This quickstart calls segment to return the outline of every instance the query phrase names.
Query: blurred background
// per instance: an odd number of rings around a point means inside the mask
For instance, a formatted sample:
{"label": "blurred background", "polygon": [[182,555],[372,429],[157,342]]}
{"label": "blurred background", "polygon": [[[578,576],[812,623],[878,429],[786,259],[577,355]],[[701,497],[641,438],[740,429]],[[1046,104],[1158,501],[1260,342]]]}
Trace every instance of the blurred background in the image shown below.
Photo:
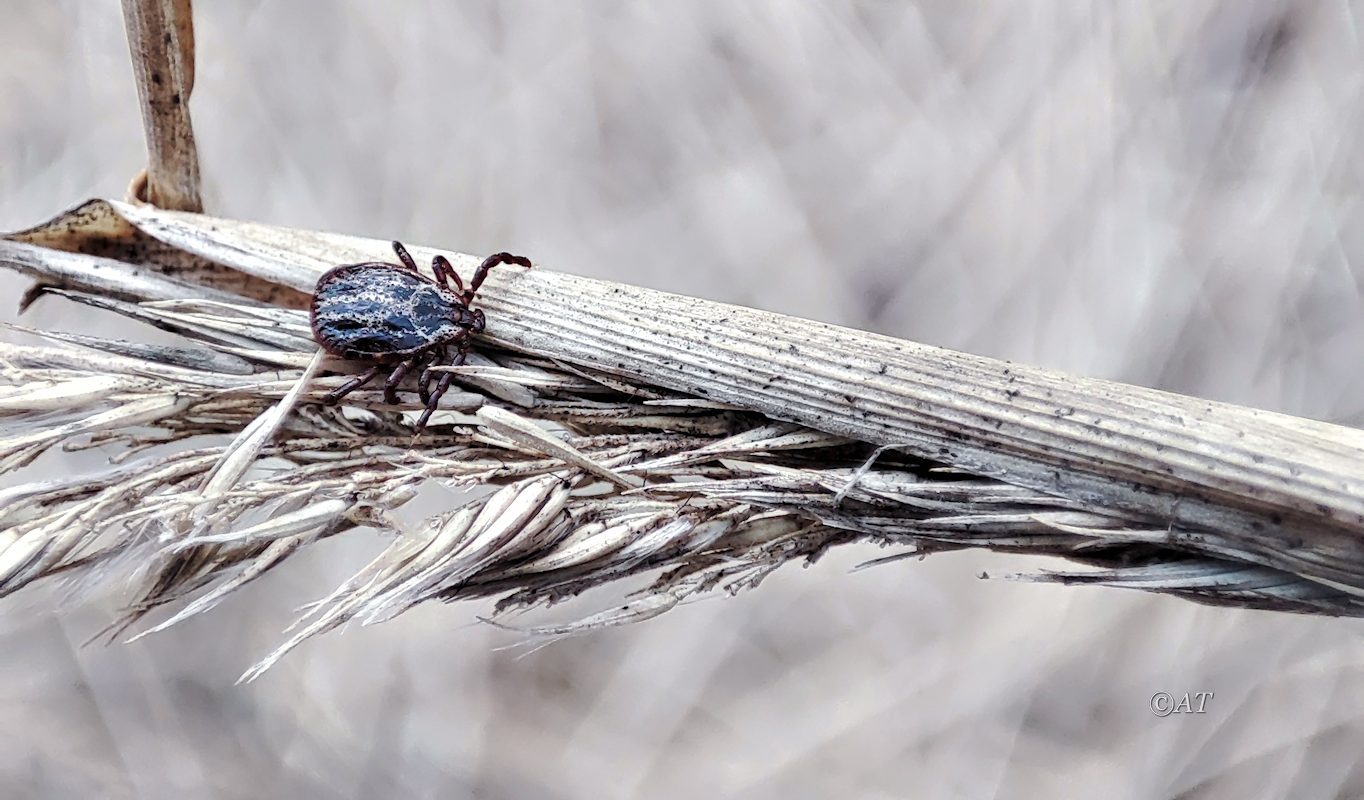
{"label": "blurred background", "polygon": [[[1364,63],[1357,4],[1335,0],[1093,0],[1089,2],[794,2],[590,3],[501,1],[304,3],[198,3],[194,117],[210,213],[481,252],[508,249],[556,269],[800,315],[963,350],[1348,424],[1364,421],[1364,228],[1360,221]],[[1364,622],[1215,609],[1115,590],[1027,585],[977,577],[1052,565],[967,552],[849,572],[883,550],[845,547],[806,570],[788,566],[751,594],[691,604],[642,625],[565,640],[528,655],[515,635],[476,624],[482,605],[426,606],[393,622],[314,639],[248,687],[232,681],[280,641],[298,606],[328,593],[384,545],[359,534],[318,544],[206,616],[128,646],[82,646],[128,598],[116,588],[74,604],[46,586],[0,601],[0,797],[512,797],[1047,797],[1332,798],[1364,794]],[[0,229],[23,228],[92,196],[119,197],[146,158],[118,2],[3,0],[0,33]],[[1213,692],[1202,715],[1153,715],[1155,693]],[[84,310],[49,298],[25,316],[36,327],[79,327]],[[617,598],[596,592],[532,621],[573,618],[607,607]],[[15,298],[25,282],[2,273],[0,291]]]}

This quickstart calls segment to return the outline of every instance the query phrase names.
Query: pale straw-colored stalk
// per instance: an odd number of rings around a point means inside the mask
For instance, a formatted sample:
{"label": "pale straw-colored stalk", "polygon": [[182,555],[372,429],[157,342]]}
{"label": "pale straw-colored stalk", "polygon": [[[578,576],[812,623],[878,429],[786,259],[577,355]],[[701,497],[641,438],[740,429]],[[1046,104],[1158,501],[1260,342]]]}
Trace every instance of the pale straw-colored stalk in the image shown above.
{"label": "pale straw-colored stalk", "polygon": [[[92,332],[36,331],[49,345],[0,344],[0,467],[10,482],[0,494],[0,592],[9,593],[43,577],[103,578],[115,563],[139,564],[140,596],[116,631],[166,603],[180,604],[154,631],[201,612],[319,538],[370,528],[392,537],[388,550],[308,611],[289,640],[250,676],[304,639],[352,621],[379,622],[430,599],[500,598],[497,612],[551,602],[643,572],[656,576],[629,604],[572,625],[530,630],[548,637],[655,616],[697,593],[753,587],[780,565],[859,541],[901,546],[903,555],[973,547],[1070,559],[1082,568],[1028,578],[1132,587],[1213,603],[1335,615],[1361,614],[1364,435],[1352,429],[1011,364],[819,323],[559,273],[550,258],[533,269],[499,268],[484,289],[489,328],[425,435],[411,434],[417,403],[389,406],[375,386],[356,392],[339,408],[320,401],[359,366],[320,356],[304,308],[316,277],[328,266],[386,258],[387,242],[227,220],[108,201],[93,201],[0,243],[0,261],[31,276],[61,300],[100,307],[180,335],[178,347],[111,340]],[[496,488],[411,528],[393,515],[427,482]],[[24,468],[50,448],[98,448],[111,455],[107,471],[39,481],[28,480]],[[478,262],[474,256],[449,254],[463,272]],[[437,251],[412,247],[420,261]]]}

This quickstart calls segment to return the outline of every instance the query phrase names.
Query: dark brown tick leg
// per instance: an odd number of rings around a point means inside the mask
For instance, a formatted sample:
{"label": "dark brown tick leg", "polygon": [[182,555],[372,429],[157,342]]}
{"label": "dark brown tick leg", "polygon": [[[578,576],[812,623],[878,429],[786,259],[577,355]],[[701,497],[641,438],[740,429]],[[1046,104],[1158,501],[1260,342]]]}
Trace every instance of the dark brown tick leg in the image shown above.
{"label": "dark brown tick leg", "polygon": [[425,366],[419,378],[418,386],[419,396],[421,402],[424,406],[430,402],[430,383],[436,374],[431,371],[430,367],[439,364],[447,358],[447,352],[445,348],[441,347],[436,350],[432,357]]}
{"label": "dark brown tick leg", "polygon": [[393,370],[385,383],[384,392],[385,402],[395,406],[400,402],[396,392],[397,388],[406,376],[416,365],[418,358],[414,357],[402,362]]}
{"label": "dark brown tick leg", "polygon": [[[444,372],[426,403],[426,408],[416,423],[416,432],[420,433],[425,427],[429,419],[438,408],[440,399],[448,390],[454,378],[454,373]],[[470,340],[467,334],[462,338],[455,340],[459,349],[454,358],[449,362],[449,366],[458,366],[464,363],[470,348]]]}
{"label": "dark brown tick leg", "polygon": [[456,340],[458,350],[454,358],[450,360],[448,366],[459,366],[464,364],[471,349],[471,339],[467,334],[461,338]]}
{"label": "dark brown tick leg", "polygon": [[418,272],[417,266],[414,260],[403,245],[395,240],[392,244],[394,250],[402,265],[413,272]]}
{"label": "dark brown tick leg", "polygon": [[425,409],[416,424],[416,432],[419,433],[423,431],[429,419],[437,409],[441,398],[449,388],[454,378],[453,373],[443,373],[428,401]]}
{"label": "dark brown tick leg", "polygon": [[[436,255],[432,263],[432,270],[439,282],[444,288],[462,296],[464,290],[463,281],[445,256]],[[452,289],[449,282],[451,278],[454,282],[456,288]]]}
{"label": "dark brown tick leg", "polygon": [[470,304],[487,275],[488,271],[497,266],[504,264],[513,264],[528,268],[532,267],[532,263],[527,257],[514,255],[504,252],[500,252],[487,257],[476,270],[470,284],[470,288],[462,294],[462,298],[466,305]]}
{"label": "dark brown tick leg", "polygon": [[374,366],[349,381],[326,395],[324,402],[328,404],[335,404],[342,398],[371,380],[378,375],[383,368],[382,366]]}

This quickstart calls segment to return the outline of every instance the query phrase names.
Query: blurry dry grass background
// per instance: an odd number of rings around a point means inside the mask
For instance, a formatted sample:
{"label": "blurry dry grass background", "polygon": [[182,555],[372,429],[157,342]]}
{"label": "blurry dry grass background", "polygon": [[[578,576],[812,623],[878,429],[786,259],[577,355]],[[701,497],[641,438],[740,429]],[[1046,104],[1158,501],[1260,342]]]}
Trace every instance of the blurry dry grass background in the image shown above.
{"label": "blurry dry grass background", "polygon": [[[1364,46],[1351,3],[1246,0],[1064,3],[577,3],[489,2],[201,4],[194,112],[210,212],[474,251],[517,250],[558,269],[802,315],[980,353],[1339,422],[1364,420],[1364,242],[1358,239]],[[975,580],[1019,566],[1000,556],[953,554],[848,574],[877,549],[838,551],[805,573],[789,568],[739,599],[694,604],[642,625],[566,640],[521,658],[516,635],[471,624],[476,606],[424,607],[390,623],[313,640],[252,686],[232,687],[240,670],[276,645],[296,606],[326,593],[374,554],[383,542],[345,536],[319,545],[206,616],[125,647],[80,647],[124,598],[112,595],[59,610],[56,588],[29,590],[0,604],[0,792],[3,796],[310,797],[1069,796],[1332,797],[1364,793],[1364,644],[1360,622],[1206,608],[1132,593]],[[145,159],[118,4],[8,0],[0,33],[0,229],[18,229],[92,195],[118,195]],[[49,298],[28,313],[33,326],[109,332],[122,322]],[[1147,705],[1154,692],[1215,692],[1204,716],[1156,718]],[[594,593],[557,612],[568,618],[609,606],[616,597]],[[449,500],[434,491],[413,517]],[[3,273],[7,296],[25,284]]]}

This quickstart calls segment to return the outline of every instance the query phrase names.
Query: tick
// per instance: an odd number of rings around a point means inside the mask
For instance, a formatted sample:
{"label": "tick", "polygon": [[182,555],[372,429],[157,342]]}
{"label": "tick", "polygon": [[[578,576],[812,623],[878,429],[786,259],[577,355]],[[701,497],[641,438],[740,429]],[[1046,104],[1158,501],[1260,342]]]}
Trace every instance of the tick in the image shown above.
{"label": "tick", "polygon": [[467,289],[447,258],[437,255],[430,266],[435,279],[423,275],[403,245],[395,241],[392,246],[401,264],[374,262],[337,266],[321,276],[315,288],[311,306],[311,325],[315,340],[331,355],[375,365],[328,394],[324,401],[331,405],[378,376],[389,365],[393,365],[384,387],[384,399],[389,404],[398,404],[397,388],[409,373],[420,368],[418,392],[425,409],[416,424],[416,431],[421,433],[453,379],[453,373],[443,372],[432,390],[433,366],[458,366],[466,360],[474,336],[485,330],[485,314],[471,305],[489,270],[503,263],[531,267],[530,259],[502,252],[488,257],[479,265]]}

